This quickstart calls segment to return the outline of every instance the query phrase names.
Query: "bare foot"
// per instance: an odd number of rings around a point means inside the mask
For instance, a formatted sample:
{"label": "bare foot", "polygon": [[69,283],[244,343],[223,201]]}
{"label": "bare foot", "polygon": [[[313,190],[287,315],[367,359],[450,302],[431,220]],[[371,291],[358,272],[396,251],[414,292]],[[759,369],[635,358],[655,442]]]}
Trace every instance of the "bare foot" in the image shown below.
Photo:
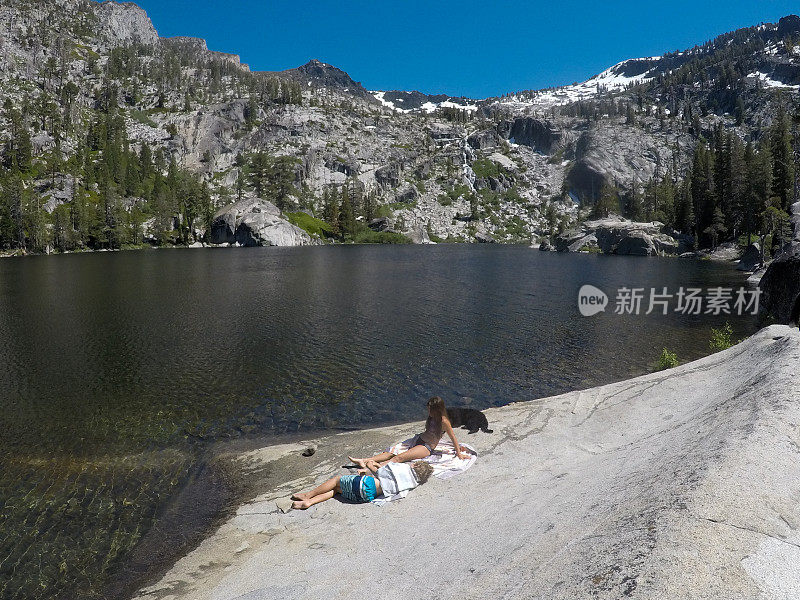
{"label": "bare foot", "polygon": [[302,500],[304,501],[296,501],[292,503],[292,508],[298,510],[305,510],[311,506],[311,504],[306,500]]}
{"label": "bare foot", "polygon": [[308,499],[309,492],[305,492],[301,493],[299,492],[297,493],[292,494],[291,498],[294,500],[301,501]]}
{"label": "bare foot", "polygon": [[348,455],[348,459],[354,464],[361,468],[365,468],[366,466],[366,459],[359,458],[355,458]]}

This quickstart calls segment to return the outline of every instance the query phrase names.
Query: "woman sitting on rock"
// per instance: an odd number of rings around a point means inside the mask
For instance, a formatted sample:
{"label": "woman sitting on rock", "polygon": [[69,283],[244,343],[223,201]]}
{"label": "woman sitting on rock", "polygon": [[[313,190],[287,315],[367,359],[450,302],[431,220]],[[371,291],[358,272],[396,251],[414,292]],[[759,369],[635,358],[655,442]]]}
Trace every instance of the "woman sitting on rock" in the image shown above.
{"label": "woman sitting on rock", "polygon": [[388,497],[414,488],[428,480],[434,469],[430,465],[422,461],[406,464],[393,463],[380,467],[375,461],[369,460],[358,475],[345,475],[333,477],[310,492],[292,494],[292,508],[304,510],[315,504],[328,500],[338,493],[353,502],[363,503],[370,502],[377,496],[382,495]]}
{"label": "woman sitting on rock", "polygon": [[364,469],[368,460],[374,461],[381,465],[391,462],[397,462],[401,463],[425,458],[431,455],[442,437],[446,433],[453,443],[457,458],[466,459],[467,448],[459,445],[456,438],[455,433],[448,417],[444,401],[439,396],[434,396],[427,401],[428,416],[425,425],[425,431],[416,436],[411,448],[406,451],[396,455],[390,452],[384,452],[374,456],[369,459],[348,457],[352,462]]}

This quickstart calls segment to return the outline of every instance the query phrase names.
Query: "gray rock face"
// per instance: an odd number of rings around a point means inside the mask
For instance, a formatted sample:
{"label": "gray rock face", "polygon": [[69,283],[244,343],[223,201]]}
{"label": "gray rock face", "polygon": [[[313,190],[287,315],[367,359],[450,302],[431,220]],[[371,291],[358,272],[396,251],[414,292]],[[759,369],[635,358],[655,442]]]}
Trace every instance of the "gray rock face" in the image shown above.
{"label": "gray rock face", "polygon": [[479,243],[493,243],[496,241],[483,224],[479,225],[475,234],[475,240]]}
{"label": "gray rock face", "polygon": [[507,138],[517,144],[528,146],[538,152],[549,154],[562,140],[563,132],[551,122],[529,117],[521,117],[509,122],[505,122],[500,125],[500,131]]}
{"label": "gray rock face", "polygon": [[555,240],[555,247],[557,251],[562,252],[572,251],[569,249],[574,246],[578,242],[587,237],[588,233],[582,229],[571,229],[573,230],[568,230],[558,235]]}
{"label": "gray rock face", "polygon": [[[654,175],[657,164],[666,165],[670,164],[674,147],[636,127],[620,125],[613,126],[607,123],[595,125],[581,134],[574,151],[576,162],[570,170],[567,179],[571,189],[583,199],[597,199],[604,183],[629,188],[634,180],[640,183],[650,179]],[[689,140],[677,139],[682,151],[689,151]]]}
{"label": "gray rock face", "polygon": [[332,156],[330,155],[326,157],[325,166],[332,171],[342,173],[348,177],[356,175],[361,171],[361,165],[354,159],[349,157],[345,159],[337,156]]}
{"label": "gray rock face", "polygon": [[558,251],[578,251],[596,246],[605,254],[649,256],[681,253],[691,246],[691,237],[673,232],[664,233],[662,224],[657,222],[647,223],[634,222],[614,216],[604,219],[584,222],[580,228],[567,231],[558,236],[555,241]]}
{"label": "gray rock face", "polygon": [[95,10],[101,25],[101,30],[107,37],[108,41],[115,45],[125,45],[133,43],[152,45],[158,42],[158,35],[145,11],[133,3],[121,3],[106,1],[96,6]]}
{"label": "gray rock face", "polygon": [[761,266],[762,262],[761,250],[757,242],[749,245],[740,259],[736,269],[740,271],[754,272]]}
{"label": "gray rock face", "polygon": [[[474,467],[450,480],[433,479],[385,508],[328,501],[306,510],[281,514],[274,504],[294,492],[309,489],[331,474],[343,474],[341,457],[351,453],[368,454],[416,434],[421,423],[342,433],[314,440],[319,450],[309,459],[298,456],[310,441],[265,446],[237,457],[236,467],[258,484],[259,496],[249,501],[159,581],[135,594],[139,600],[150,600],[167,592],[176,600],[308,598],[327,599],[342,586],[343,572],[378,555],[393,556],[392,568],[381,571],[381,598],[548,600],[600,599],[693,600],[793,599],[800,597],[796,523],[800,522],[800,462],[794,445],[800,414],[800,381],[797,376],[800,331],[776,324],[727,350],[675,368],[617,383],[484,411],[494,432],[467,436],[479,455]],[[348,577],[345,591],[353,599],[375,596],[375,582],[365,577]],[[418,543],[421,530],[437,545]]]}
{"label": "gray rock face", "polygon": [[412,203],[416,201],[419,196],[417,189],[412,186],[407,186],[398,191],[395,197],[395,202]]}
{"label": "gray rock face", "polygon": [[651,256],[657,253],[653,240],[648,234],[643,231],[627,231],[615,248],[614,253],[623,255],[646,256]]}
{"label": "gray rock face", "polygon": [[420,223],[403,232],[414,244],[428,244],[432,243],[426,228]]}
{"label": "gray rock face", "polygon": [[315,243],[306,232],[282,218],[279,209],[271,202],[258,198],[246,198],[223,208],[215,214],[211,226],[209,241],[214,244],[234,243],[246,246],[293,246],[310,245]]}
{"label": "gray rock face", "polygon": [[482,130],[471,135],[467,138],[467,142],[472,149],[481,150],[495,147],[500,144],[500,137],[496,130],[492,129]]}
{"label": "gray rock face", "polygon": [[573,252],[590,251],[599,247],[597,237],[595,233],[589,233],[588,235],[584,235],[569,244],[566,251]]}
{"label": "gray rock face", "polygon": [[555,249],[551,243],[549,239],[545,239],[539,244],[538,249],[541,251],[555,251]]}
{"label": "gray rock face", "polygon": [[393,164],[386,165],[379,168],[375,171],[375,178],[378,185],[385,189],[398,186],[400,182],[400,168],[398,164],[392,163]]}
{"label": "gray rock face", "polygon": [[761,304],[761,311],[779,323],[790,323],[797,324],[800,320],[800,247],[795,247],[793,251],[774,260],[769,266],[761,279],[759,286],[762,291]]}
{"label": "gray rock face", "polygon": [[390,222],[388,217],[379,217],[373,219],[368,223],[368,227],[374,231],[379,232],[388,230],[390,227]]}

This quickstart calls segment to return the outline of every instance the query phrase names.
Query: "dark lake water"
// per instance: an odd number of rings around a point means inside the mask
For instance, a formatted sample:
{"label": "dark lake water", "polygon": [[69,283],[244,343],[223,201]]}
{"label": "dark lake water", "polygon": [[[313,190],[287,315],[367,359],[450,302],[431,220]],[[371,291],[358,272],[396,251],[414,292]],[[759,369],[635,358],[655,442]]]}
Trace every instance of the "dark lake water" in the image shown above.
{"label": "dark lake water", "polygon": [[[59,586],[81,590],[119,563],[156,517],[163,499],[180,487],[195,463],[198,445],[231,437],[275,435],[339,427],[347,428],[424,418],[424,400],[435,393],[451,403],[484,408],[609,382],[648,372],[665,346],[687,361],[708,353],[710,330],[729,320],[739,338],[756,330],[755,317],[696,315],[613,315],[613,296],[618,288],[743,287],[745,279],[729,265],[686,260],[545,253],[523,247],[443,245],[437,246],[348,246],[297,248],[170,250],[36,257],[0,261],[0,450],[5,474],[0,479],[0,524],[10,532],[0,551],[0,597],[44,597]],[[70,531],[85,532],[88,519],[98,528],[80,554],[110,556],[101,567],[84,565],[83,576],[63,574],[77,560],[69,546]],[[610,309],[591,318],[579,315],[576,295],[583,284],[594,284],[612,296]],[[46,557],[44,569],[25,574],[31,553]],[[29,592],[37,578],[45,580],[44,591]]]}

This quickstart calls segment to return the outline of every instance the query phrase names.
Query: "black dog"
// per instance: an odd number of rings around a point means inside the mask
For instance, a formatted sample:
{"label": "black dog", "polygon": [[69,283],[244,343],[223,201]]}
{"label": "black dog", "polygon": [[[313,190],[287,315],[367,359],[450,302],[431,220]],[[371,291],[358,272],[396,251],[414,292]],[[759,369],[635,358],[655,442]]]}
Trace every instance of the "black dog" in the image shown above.
{"label": "black dog", "polygon": [[469,435],[481,430],[486,433],[493,433],[493,430],[488,429],[488,419],[481,411],[469,408],[448,408],[447,411],[448,418],[454,428],[462,427],[468,430]]}

